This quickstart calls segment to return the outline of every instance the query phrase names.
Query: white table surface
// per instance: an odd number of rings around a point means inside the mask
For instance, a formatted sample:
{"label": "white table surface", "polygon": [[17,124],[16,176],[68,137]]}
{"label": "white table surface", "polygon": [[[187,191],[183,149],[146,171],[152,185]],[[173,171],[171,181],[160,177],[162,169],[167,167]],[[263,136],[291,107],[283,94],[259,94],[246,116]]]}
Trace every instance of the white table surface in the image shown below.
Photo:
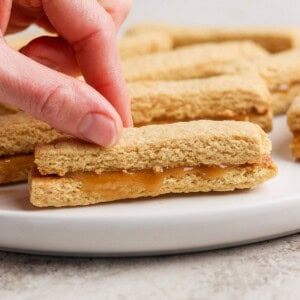
{"label": "white table surface", "polygon": [[83,299],[87,300],[92,299],[157,299],[218,299],[293,300],[299,299],[300,287],[300,234],[263,243],[222,250],[191,254],[160,257],[138,258],[69,258],[47,257],[0,252],[0,299],[20,300],[51,299]]}
{"label": "white table surface", "polygon": [[[299,299],[300,289],[300,234],[272,241],[224,250],[174,256],[142,258],[101,258],[69,258],[47,257],[0,252],[0,299],[100,299],[257,299]],[[151,0],[134,0],[132,12],[123,28],[138,21],[147,20],[167,21],[188,24],[221,25],[300,25],[300,0],[294,0],[208,0]]]}

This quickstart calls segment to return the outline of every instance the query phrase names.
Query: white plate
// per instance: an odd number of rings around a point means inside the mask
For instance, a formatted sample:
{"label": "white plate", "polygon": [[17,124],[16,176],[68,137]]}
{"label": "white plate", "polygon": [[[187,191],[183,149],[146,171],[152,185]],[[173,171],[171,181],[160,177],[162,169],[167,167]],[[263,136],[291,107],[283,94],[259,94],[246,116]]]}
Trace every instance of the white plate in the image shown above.
{"label": "white plate", "polygon": [[273,156],[279,168],[279,175],[255,190],[242,191],[231,193],[217,193],[168,196],[152,199],[114,203],[84,207],[60,209],[37,209],[29,204],[27,186],[23,184],[19,185],[11,185],[0,188],[0,248],[18,251],[75,255],[136,255],[180,252],[222,247],[237,244],[242,244],[300,231],[300,165],[292,159],[288,146],[291,136],[287,129],[285,117],[278,117],[275,122],[274,130],[271,135],[273,142]]}

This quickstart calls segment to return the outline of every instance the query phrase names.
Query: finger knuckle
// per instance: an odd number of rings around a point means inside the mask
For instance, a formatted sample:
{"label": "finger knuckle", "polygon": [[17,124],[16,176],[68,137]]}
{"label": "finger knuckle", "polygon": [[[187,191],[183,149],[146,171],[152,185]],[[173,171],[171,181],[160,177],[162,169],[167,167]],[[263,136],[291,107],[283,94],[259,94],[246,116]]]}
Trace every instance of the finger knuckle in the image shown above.
{"label": "finger knuckle", "polygon": [[69,111],[70,104],[74,96],[74,91],[71,85],[58,85],[46,91],[39,92],[37,96],[39,100],[36,102],[34,110],[36,115],[42,116],[51,123],[54,122],[56,123],[64,121],[64,120],[70,112]]}

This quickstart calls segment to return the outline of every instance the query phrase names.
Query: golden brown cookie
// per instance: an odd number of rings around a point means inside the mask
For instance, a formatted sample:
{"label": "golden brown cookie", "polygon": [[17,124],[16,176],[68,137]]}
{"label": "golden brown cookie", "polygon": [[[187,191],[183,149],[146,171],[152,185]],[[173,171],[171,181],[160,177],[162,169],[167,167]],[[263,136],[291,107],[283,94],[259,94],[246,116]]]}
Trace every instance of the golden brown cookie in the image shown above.
{"label": "golden brown cookie", "polygon": [[[163,68],[161,63],[161,72],[159,72],[158,64],[156,70],[152,75],[150,74],[154,69],[149,66],[148,71],[142,72],[145,77],[154,80],[168,80],[168,81],[184,79],[192,79],[198,76],[200,78],[224,75],[236,75],[240,76],[244,73],[256,73],[264,79],[269,89],[271,96],[271,100],[273,112],[276,115],[285,113],[293,100],[300,92],[300,50],[298,49],[283,52],[273,55],[267,55],[263,57],[257,57],[251,61],[248,59],[244,59],[238,56],[236,61],[225,61],[212,63],[211,56],[197,69],[194,64],[190,69],[189,67],[180,69],[179,65],[176,75],[173,73],[172,68]],[[164,57],[168,52],[164,54],[162,53],[156,56]],[[140,63],[143,61],[143,57],[139,59]],[[183,48],[185,52],[188,48]],[[152,56],[149,56],[150,58],[154,60]],[[157,75],[157,79],[155,79],[155,74]],[[218,48],[221,50],[225,48]],[[128,60],[129,62],[133,60]]]}
{"label": "golden brown cookie", "polygon": [[271,144],[265,133],[257,125],[247,122],[225,121],[196,121],[190,122],[156,125],[125,129],[120,144],[112,148],[107,149],[72,139],[54,141],[50,144],[38,146],[35,152],[35,163],[37,167],[32,170],[30,181],[30,198],[33,205],[40,206],[65,206],[84,205],[131,198],[154,196],[171,193],[183,193],[217,191],[226,191],[245,188],[252,188],[276,175],[277,169],[269,155]]}
{"label": "golden brown cookie", "polygon": [[126,81],[129,82],[149,80],[177,80],[199,78],[207,77],[222,74],[222,68],[220,71],[217,69],[239,60],[247,60],[251,61],[268,56],[267,52],[252,42],[227,42],[225,43],[214,43],[184,47],[173,50],[129,59],[123,62],[123,65]]}
{"label": "golden brown cookie", "polygon": [[23,112],[19,112],[17,113],[0,116],[0,174],[1,172],[0,180],[0,184],[27,180],[28,171],[31,169],[33,158],[33,152],[36,145],[40,143],[47,143],[59,137],[66,136],[66,135],[52,128],[47,124],[34,118]]}
{"label": "golden brown cookie", "polygon": [[271,144],[265,133],[256,125],[248,122],[228,121],[217,121],[202,120],[198,121],[183,122],[161,125],[152,125],[135,128],[126,128],[118,145],[111,148],[104,148],[75,139],[59,139],[49,144],[37,146],[35,150],[35,162],[41,174],[57,174],[62,176],[69,172],[85,171],[91,172],[130,170],[141,170],[150,169],[156,166],[170,167],[189,166],[195,166],[199,164],[228,164],[233,165],[237,164],[254,163],[260,161],[262,155],[270,152]]}
{"label": "golden brown cookie", "polygon": [[277,169],[270,157],[265,156],[260,163],[230,166],[200,166],[192,168],[184,168],[162,169],[160,174],[153,170],[149,170],[142,172],[109,172],[98,175],[94,173],[77,173],[69,174],[64,177],[54,176],[41,176],[35,168],[32,172],[29,181],[30,189],[30,199],[32,204],[39,207],[45,207],[52,206],[56,207],[69,206],[87,205],[118,200],[145,197],[153,197],[165,194],[219,191],[231,191],[239,189],[253,188],[271,178],[277,174]]}
{"label": "golden brown cookie", "polygon": [[173,40],[171,36],[167,33],[163,32],[154,32],[147,34],[139,34],[132,36],[128,36],[122,37],[119,41],[119,52],[122,59],[126,59],[138,56],[169,50],[173,48]]}
{"label": "golden brown cookie", "polygon": [[158,124],[205,119],[216,120],[229,120],[250,121],[259,125],[266,131],[272,130],[272,112],[270,98],[270,94],[265,82],[255,73],[230,76],[221,76],[205,79],[177,81],[153,81],[129,83],[128,86],[131,98],[132,115],[135,126],[139,126],[151,124]]}
{"label": "golden brown cookie", "polygon": [[296,47],[299,45],[300,37],[300,29],[296,28],[271,28],[263,27],[259,28],[255,27],[249,28],[227,28],[191,26],[178,26],[169,24],[149,23],[142,24],[138,24],[128,29],[126,35],[133,36],[137,34],[148,34],[152,32],[165,32],[172,36],[174,41],[174,46],[177,47],[198,43],[217,42],[250,40],[260,45],[270,52],[274,53],[291,49]]}
{"label": "golden brown cookie", "polygon": [[0,157],[7,156],[11,156],[17,154],[21,154],[32,153],[36,145],[40,143],[46,143],[64,135],[60,132],[52,128],[47,124],[34,118],[31,116],[23,112],[17,112],[19,113],[2,116],[0,118]]}

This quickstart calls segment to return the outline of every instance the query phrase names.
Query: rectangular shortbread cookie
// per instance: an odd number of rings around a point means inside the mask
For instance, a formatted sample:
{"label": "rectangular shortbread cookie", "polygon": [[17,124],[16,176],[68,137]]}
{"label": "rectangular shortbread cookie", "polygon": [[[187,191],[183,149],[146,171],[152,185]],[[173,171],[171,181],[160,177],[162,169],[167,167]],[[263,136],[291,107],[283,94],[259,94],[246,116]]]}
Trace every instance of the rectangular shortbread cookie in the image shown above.
{"label": "rectangular shortbread cookie", "polygon": [[169,123],[179,121],[187,121],[204,119],[219,120],[238,120],[250,121],[259,125],[266,131],[272,130],[272,112],[270,98],[270,94],[265,82],[255,73],[251,74],[244,74],[232,76],[219,76],[206,79],[177,81],[153,81],[130,83],[128,85],[131,98],[132,115],[135,126]]}
{"label": "rectangular shortbread cookie", "polygon": [[239,60],[253,60],[269,56],[266,51],[255,44],[251,42],[227,42],[225,43],[213,43],[209,44],[188,46],[169,51],[162,52],[129,59],[123,62],[123,66],[126,80],[128,82],[148,80],[176,80],[198,78],[218,75],[217,68]]}
{"label": "rectangular shortbread cookie", "polygon": [[135,128],[126,128],[118,145],[111,148],[104,148],[75,139],[59,139],[49,144],[37,146],[35,150],[35,162],[41,175],[56,174],[62,176],[69,172],[85,171],[90,172],[117,171],[126,169],[135,170],[150,169],[158,165],[165,167],[194,166],[201,164],[228,164],[233,165],[259,162],[264,154],[268,154],[271,148],[271,144],[267,136],[259,126],[248,122],[228,121],[215,121],[201,120],[199,121],[183,122],[161,125],[152,125]]}
{"label": "rectangular shortbread cookie", "polygon": [[1,172],[0,180],[0,184],[21,181],[26,181],[28,177],[28,172],[31,168],[33,160],[33,152],[36,145],[40,143],[46,143],[63,136],[68,136],[52,128],[47,124],[34,118],[31,116],[23,112],[17,112],[17,113],[0,116],[0,174]]}
{"label": "rectangular shortbread cookie", "polygon": [[[264,79],[269,89],[271,96],[271,100],[273,112],[276,115],[286,112],[293,99],[300,93],[300,49],[295,49],[273,55],[269,55],[262,57],[257,57],[250,62],[248,59],[244,59],[238,55],[236,61],[211,62],[212,55],[201,65],[194,65],[189,67],[185,67],[180,63],[175,63],[173,68],[178,68],[177,71],[171,67],[164,68],[162,61],[157,60],[156,64],[147,66],[147,56],[138,59],[140,65],[144,63],[146,67],[143,71],[136,72],[134,76],[139,82],[139,76],[148,80],[162,80],[166,81],[199,78],[215,76],[241,74],[247,72],[256,73]],[[148,57],[154,62],[158,56],[165,57],[171,52],[167,52]],[[128,60],[129,66],[135,60]],[[134,62],[130,67],[134,70]]]}
{"label": "rectangular shortbread cookie", "polygon": [[106,149],[73,139],[56,141],[50,144],[38,146],[35,152],[35,164],[30,177],[30,197],[32,204],[42,207],[49,206],[67,206],[84,205],[117,200],[162,195],[160,194],[220,191],[227,191],[246,188],[252,188],[275,176],[277,172],[276,167],[269,156],[271,145],[266,135],[257,125],[246,122],[224,121],[195,121],[162,125],[156,125],[125,129],[120,144],[110,149]]}
{"label": "rectangular shortbread cookie", "polygon": [[173,39],[175,47],[183,46],[198,43],[234,41],[250,40],[260,45],[270,52],[272,53],[289,50],[299,45],[300,31],[298,28],[281,28],[283,27],[275,28],[262,27],[242,28],[227,28],[192,26],[178,26],[169,24],[149,23],[145,23],[143,24],[138,24],[128,29],[126,34],[131,36],[143,34],[145,35],[154,32],[164,32],[169,34]]}

